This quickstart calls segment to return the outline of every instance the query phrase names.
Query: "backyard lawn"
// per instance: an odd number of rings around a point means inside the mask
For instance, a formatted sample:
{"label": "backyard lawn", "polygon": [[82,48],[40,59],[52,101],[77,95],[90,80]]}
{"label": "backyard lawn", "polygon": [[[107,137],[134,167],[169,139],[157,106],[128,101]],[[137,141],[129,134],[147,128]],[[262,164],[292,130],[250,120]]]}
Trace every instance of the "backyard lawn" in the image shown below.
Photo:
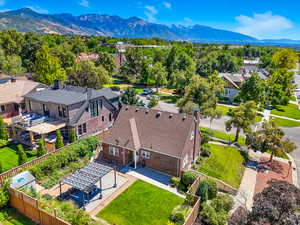
{"label": "backyard lawn", "polygon": [[153,185],[140,180],[138,180],[115,199],[106,207],[96,215],[105,220],[110,224],[121,225],[165,225],[168,221],[173,209],[184,202],[184,200],[176,195]]}
{"label": "backyard lawn", "polygon": [[285,106],[274,106],[274,108],[275,109],[271,110],[271,114],[282,116],[289,117],[289,118],[298,119],[300,120],[300,110],[299,110],[297,105],[295,104],[289,104]]}
{"label": "backyard lawn", "polygon": [[279,118],[275,117],[271,117],[273,121],[274,121],[277,126],[282,127],[296,127],[300,126],[300,122],[290,120],[286,119]]}
{"label": "backyard lawn", "polygon": [[227,146],[210,144],[211,150],[211,156],[204,161],[200,166],[198,170],[203,173],[221,180],[226,183],[236,188],[238,188],[241,182],[244,170],[244,165],[245,159],[241,153],[238,148]]}
{"label": "backyard lawn", "polygon": [[0,210],[0,224],[7,225],[34,225],[35,223],[29,219],[25,217],[19,213],[13,208],[5,208]]}
{"label": "backyard lawn", "polygon": [[[209,131],[212,135],[210,136],[217,138],[222,139],[226,141],[233,141],[235,139],[235,135],[226,133],[220,131],[207,128],[201,128],[200,131]],[[241,136],[239,136],[238,144],[244,146],[245,144],[245,137]]]}
{"label": "backyard lawn", "polygon": [[[19,165],[18,163],[17,146],[16,144],[11,144],[4,147],[0,148],[0,160],[3,166],[3,170],[6,171]],[[29,162],[31,160],[37,157],[35,155],[31,152],[26,151],[28,159]],[[25,146],[24,149],[25,151]]]}
{"label": "backyard lawn", "polygon": [[217,105],[217,110],[221,112],[222,115],[227,115],[227,113],[228,113],[230,108],[234,108],[232,107],[221,105]]}

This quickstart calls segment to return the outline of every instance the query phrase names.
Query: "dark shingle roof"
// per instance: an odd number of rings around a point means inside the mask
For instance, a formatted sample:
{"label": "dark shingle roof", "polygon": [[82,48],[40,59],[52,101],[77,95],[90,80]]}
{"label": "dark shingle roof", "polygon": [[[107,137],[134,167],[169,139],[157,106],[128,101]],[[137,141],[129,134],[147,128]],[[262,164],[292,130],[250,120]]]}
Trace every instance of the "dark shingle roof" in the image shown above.
{"label": "dark shingle roof", "polygon": [[[47,89],[32,93],[27,94],[26,97],[29,98],[39,101],[44,102],[48,102],[66,105],[71,105],[73,104],[82,102],[87,100],[87,88],[72,86],[68,85],[64,85],[58,89],[53,89],[53,87]],[[92,99],[103,96],[107,98],[109,100],[117,97],[119,96],[115,93],[109,88],[105,88],[97,90],[93,89],[89,89],[91,90],[91,98],[89,99]]]}
{"label": "dark shingle roof", "polygon": [[121,109],[113,127],[108,135],[104,138],[104,142],[110,144],[117,144],[120,146],[135,150],[138,148],[144,148],[176,157],[181,157],[186,148],[192,148],[193,142],[190,138],[190,134],[194,126],[194,121],[193,116],[189,115],[164,112],[157,110],[143,108],[139,108],[132,106],[123,106]]}

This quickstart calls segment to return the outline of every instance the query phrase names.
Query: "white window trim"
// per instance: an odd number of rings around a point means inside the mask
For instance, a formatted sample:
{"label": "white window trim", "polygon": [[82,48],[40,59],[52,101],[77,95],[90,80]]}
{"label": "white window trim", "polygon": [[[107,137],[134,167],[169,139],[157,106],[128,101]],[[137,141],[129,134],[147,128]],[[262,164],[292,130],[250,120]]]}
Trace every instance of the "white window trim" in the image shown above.
{"label": "white window trim", "polygon": [[109,155],[115,156],[119,156],[119,149],[113,146],[109,146]]}
{"label": "white window trim", "polygon": [[146,159],[150,159],[151,155],[151,153],[147,151],[142,150],[141,152],[141,156]]}

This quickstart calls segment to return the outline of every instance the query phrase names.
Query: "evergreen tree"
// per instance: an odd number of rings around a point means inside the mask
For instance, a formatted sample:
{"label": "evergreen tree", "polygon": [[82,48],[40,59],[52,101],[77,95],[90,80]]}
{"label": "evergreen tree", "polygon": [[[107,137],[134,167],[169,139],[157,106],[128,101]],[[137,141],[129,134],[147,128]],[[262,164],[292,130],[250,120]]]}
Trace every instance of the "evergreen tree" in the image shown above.
{"label": "evergreen tree", "polygon": [[138,105],[139,103],[139,97],[137,96],[135,91],[134,88],[130,87],[129,86],[121,96],[121,99],[122,103],[129,105]]}
{"label": "evergreen tree", "polygon": [[42,155],[46,154],[46,150],[44,137],[42,137],[39,142],[37,150],[37,157],[44,156]]}
{"label": "evergreen tree", "polygon": [[25,161],[26,163],[28,159],[26,154],[23,148],[23,146],[24,145],[20,144],[17,146],[18,160],[19,165],[21,165],[25,163]]}
{"label": "evergreen tree", "polygon": [[70,132],[69,142],[72,143],[76,141],[77,139],[77,138],[76,134],[75,129],[71,129]]}
{"label": "evergreen tree", "polygon": [[7,141],[8,139],[8,132],[6,123],[4,121],[3,117],[0,116],[0,140],[4,140]]}
{"label": "evergreen tree", "polygon": [[64,146],[63,138],[61,134],[61,132],[58,128],[58,130],[56,130],[56,139],[55,148],[58,149]]}

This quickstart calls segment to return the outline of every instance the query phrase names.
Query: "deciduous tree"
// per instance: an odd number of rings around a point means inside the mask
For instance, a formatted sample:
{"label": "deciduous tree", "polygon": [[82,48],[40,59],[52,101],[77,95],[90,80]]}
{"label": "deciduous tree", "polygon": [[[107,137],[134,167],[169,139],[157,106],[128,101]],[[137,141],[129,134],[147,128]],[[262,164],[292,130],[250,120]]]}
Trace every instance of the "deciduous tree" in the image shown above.
{"label": "deciduous tree", "polygon": [[161,63],[162,62],[156,62],[151,68],[150,66],[150,71],[148,81],[148,85],[153,85],[156,87],[157,93],[158,91],[159,86],[166,85],[167,83],[167,72],[165,68]]}
{"label": "deciduous tree", "polygon": [[239,133],[243,130],[244,133],[248,133],[251,132],[251,127],[255,122],[255,118],[257,114],[257,107],[254,101],[248,101],[250,102],[241,103],[238,107],[230,109],[228,113],[228,114],[231,118],[225,123],[226,127],[226,130],[229,131],[234,127],[236,128],[236,133],[235,137],[234,142],[237,142],[239,138]]}
{"label": "deciduous tree", "polygon": [[114,59],[113,56],[112,56],[105,52],[101,52],[100,54],[99,52],[99,56],[96,62],[96,66],[101,66],[106,69],[106,70],[111,77],[116,71],[116,64]]}

